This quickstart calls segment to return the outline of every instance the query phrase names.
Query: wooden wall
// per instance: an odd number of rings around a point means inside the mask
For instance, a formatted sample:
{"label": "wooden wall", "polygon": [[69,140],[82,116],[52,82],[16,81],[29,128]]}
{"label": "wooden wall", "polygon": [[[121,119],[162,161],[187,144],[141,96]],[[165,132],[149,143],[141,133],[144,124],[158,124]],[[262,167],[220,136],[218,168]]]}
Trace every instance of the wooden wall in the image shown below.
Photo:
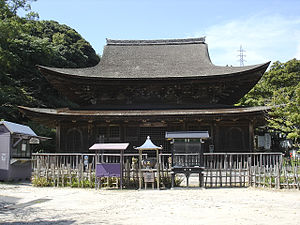
{"label": "wooden wall", "polygon": [[172,120],[166,121],[129,121],[125,120],[113,121],[60,121],[57,130],[57,152],[77,152],[79,153],[88,152],[88,148],[96,142],[129,142],[131,147],[127,148],[129,152],[134,152],[133,146],[139,146],[143,144],[148,134],[155,145],[163,145],[165,152],[169,152],[169,145],[164,137],[166,131],[194,131],[201,130],[208,131],[211,138],[205,141],[205,152],[209,152],[209,149],[214,149],[214,152],[247,152],[252,151],[253,141],[253,130],[251,121],[245,119],[243,120],[223,120],[219,121],[213,120],[207,120],[191,119],[184,121]]}

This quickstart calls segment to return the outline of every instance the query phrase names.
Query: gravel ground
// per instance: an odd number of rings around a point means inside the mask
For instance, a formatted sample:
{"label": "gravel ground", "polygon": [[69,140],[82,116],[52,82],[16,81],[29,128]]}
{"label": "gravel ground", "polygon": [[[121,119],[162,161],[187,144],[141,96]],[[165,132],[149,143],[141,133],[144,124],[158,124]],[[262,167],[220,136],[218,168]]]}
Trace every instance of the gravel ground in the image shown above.
{"label": "gravel ground", "polygon": [[0,184],[0,224],[70,224],[102,224],[125,225],[181,224],[194,224],[217,225],[235,224],[252,225],[271,224],[300,225],[300,190],[279,190],[244,188],[224,188],[210,189],[188,188],[179,188],[172,190],[103,190],[68,188],[39,188],[33,187],[29,184]]}

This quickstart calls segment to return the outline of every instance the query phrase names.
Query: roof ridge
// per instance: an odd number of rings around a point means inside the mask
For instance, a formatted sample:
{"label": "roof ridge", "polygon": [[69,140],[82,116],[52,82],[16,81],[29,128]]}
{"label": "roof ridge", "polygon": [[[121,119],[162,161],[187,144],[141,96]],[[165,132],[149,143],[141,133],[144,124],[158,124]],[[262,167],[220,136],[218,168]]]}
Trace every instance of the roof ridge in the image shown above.
{"label": "roof ridge", "polygon": [[205,35],[204,37],[194,38],[175,39],[163,39],[145,40],[114,40],[106,38],[107,44],[108,45],[165,45],[184,44],[204,44],[205,42]]}

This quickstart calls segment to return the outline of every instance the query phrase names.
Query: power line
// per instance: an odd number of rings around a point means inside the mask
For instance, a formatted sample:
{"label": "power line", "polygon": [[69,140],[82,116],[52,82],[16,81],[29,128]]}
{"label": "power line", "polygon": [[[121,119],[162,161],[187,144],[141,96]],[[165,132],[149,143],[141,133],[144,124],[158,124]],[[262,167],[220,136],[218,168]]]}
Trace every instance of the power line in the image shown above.
{"label": "power line", "polygon": [[243,53],[247,52],[242,48],[242,45],[240,45],[240,49],[238,50],[239,54],[239,56],[238,54],[239,58],[240,66],[244,66],[244,62],[246,62],[245,57],[247,56]]}

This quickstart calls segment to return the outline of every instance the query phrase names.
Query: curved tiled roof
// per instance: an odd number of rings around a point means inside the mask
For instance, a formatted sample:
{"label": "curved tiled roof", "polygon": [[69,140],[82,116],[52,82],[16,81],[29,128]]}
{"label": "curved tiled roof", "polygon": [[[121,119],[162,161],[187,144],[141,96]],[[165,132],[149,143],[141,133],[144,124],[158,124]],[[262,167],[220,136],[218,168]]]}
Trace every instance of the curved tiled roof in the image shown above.
{"label": "curved tiled roof", "polygon": [[258,65],[239,67],[217,66],[213,65],[210,59],[207,46],[204,38],[191,38],[189,39],[173,39],[151,40],[113,40],[107,39],[107,44],[104,48],[103,54],[99,64],[93,67],[72,69],[68,68],[55,68],[42,66],[38,66],[42,72],[47,73],[51,72],[57,74],[72,75],[78,77],[86,77],[105,79],[156,79],[209,77],[214,76],[227,75],[245,72],[258,69],[262,67],[267,68],[270,62]]}

